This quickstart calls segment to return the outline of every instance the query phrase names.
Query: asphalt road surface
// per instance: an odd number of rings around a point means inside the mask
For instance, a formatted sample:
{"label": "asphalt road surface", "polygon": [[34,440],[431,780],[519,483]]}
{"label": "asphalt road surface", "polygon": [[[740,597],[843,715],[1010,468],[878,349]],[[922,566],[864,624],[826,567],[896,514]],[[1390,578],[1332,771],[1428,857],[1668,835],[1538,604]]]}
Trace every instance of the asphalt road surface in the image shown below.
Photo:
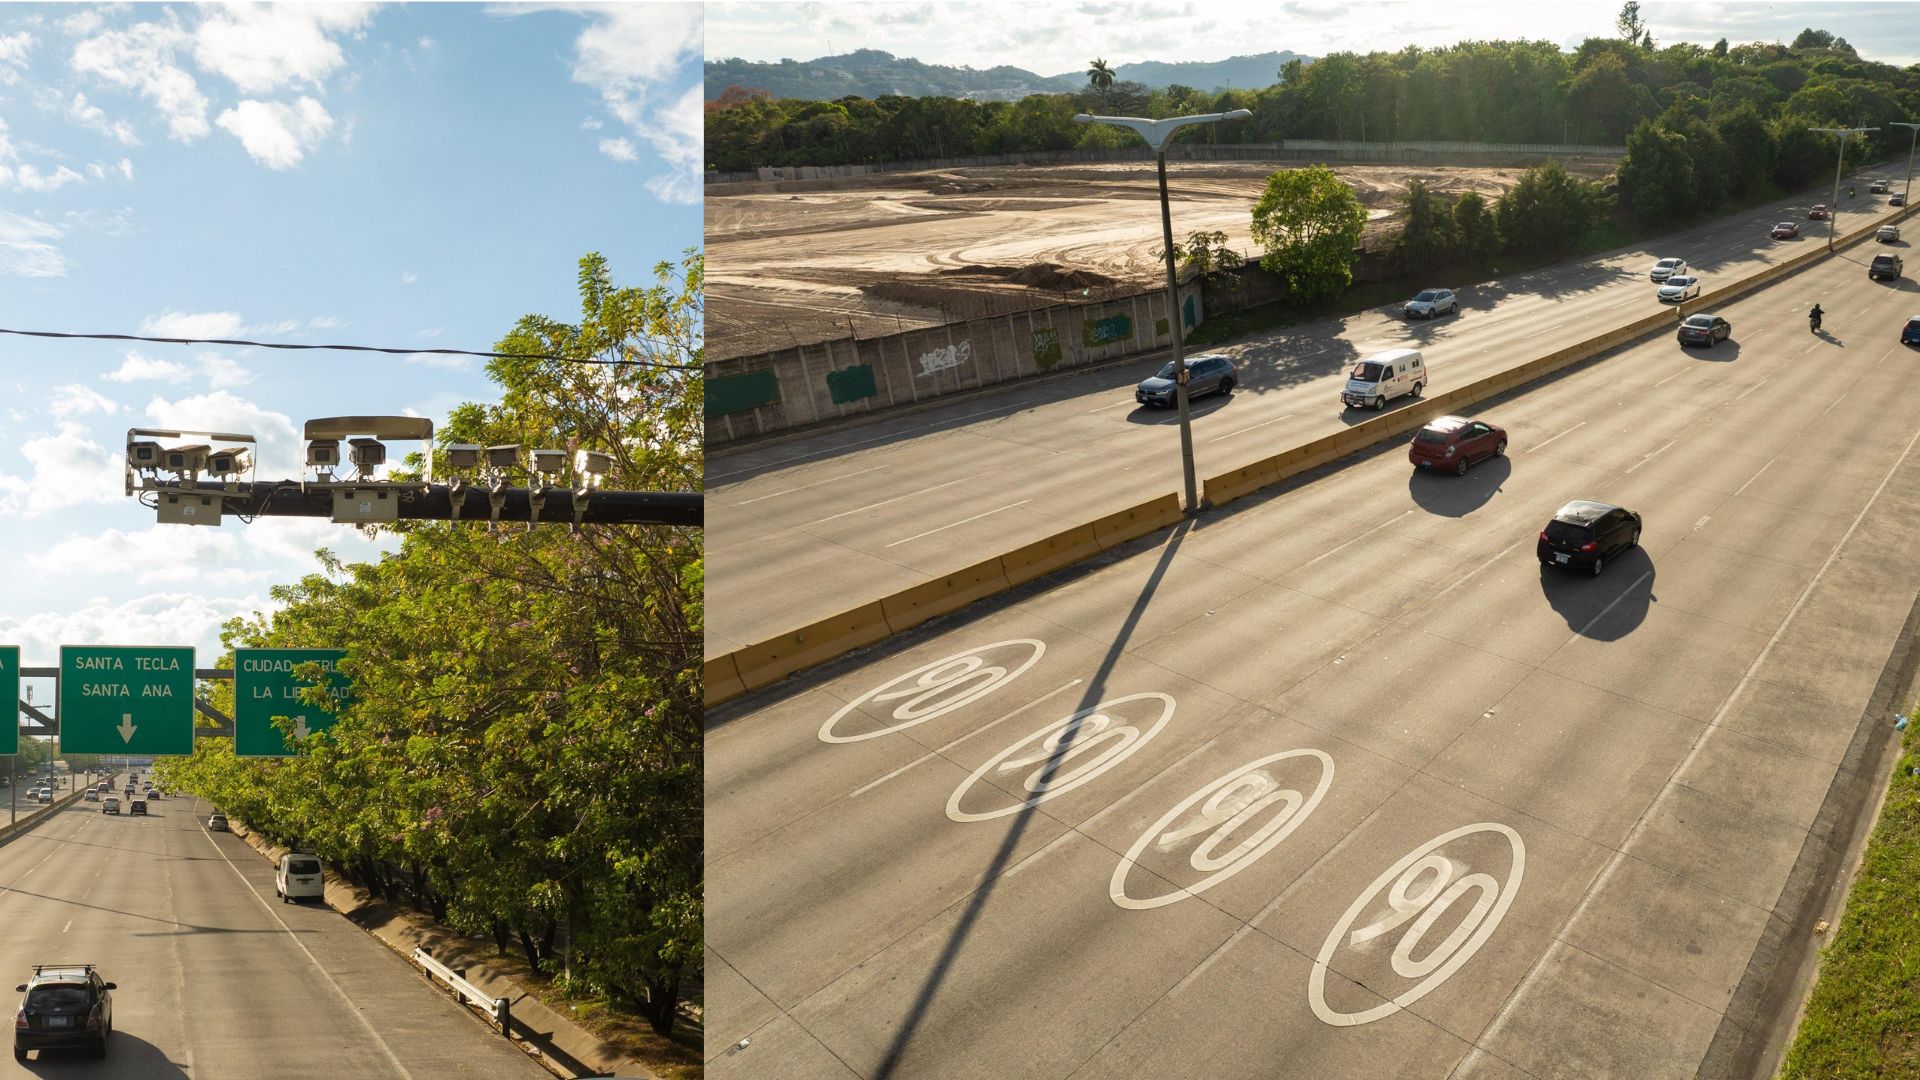
{"label": "asphalt road surface", "polygon": [[[943,622],[711,713],[707,749],[709,1075],[810,1078],[1693,1078],[1716,1037],[1739,1036],[1753,1013],[1730,1005],[1750,963],[1772,964],[1766,933],[1784,928],[1783,889],[1920,589],[1920,382],[1897,330],[1920,306],[1913,283],[1868,283],[1869,246],[1728,305],[1735,343],[1688,352],[1664,335],[1580,367],[1485,414],[1510,431],[1510,452],[1459,478],[1414,473],[1401,450],[1385,451],[1279,495],[1237,503],[1126,557]],[[1645,516],[1641,545],[1594,577],[1541,568],[1537,532],[1568,498],[1611,500]],[[1828,310],[1826,335],[1810,335],[1803,312],[1817,298]]]}
{"label": "asphalt road surface", "polygon": [[425,1080],[456,1077],[544,1079],[550,1075],[425,983],[406,961],[317,901],[283,905],[274,893],[272,867],[235,835],[204,831],[208,806],[185,797],[154,801],[150,817],[103,816],[97,803],[81,801],[0,848],[0,970],[23,983],[35,963],[92,963],[113,983],[114,1029],[104,1061],[81,1051],[38,1051],[25,1063],[0,1058],[0,1076],[110,1077],[114,1080],[276,1080]]}
{"label": "asphalt road surface", "polygon": [[[1056,381],[1020,384],[906,416],[710,456],[708,475],[709,600],[708,655],[732,651],[1182,487],[1177,420],[1172,411],[1136,407],[1132,387],[1165,361],[1154,358]],[[1676,235],[1661,244],[1586,262],[1552,267],[1462,292],[1462,314],[1412,324],[1383,309],[1289,329],[1224,348],[1241,368],[1236,393],[1195,400],[1194,445],[1199,480],[1334,432],[1374,414],[1343,410],[1337,395],[1354,361],[1386,348],[1413,345],[1424,350],[1438,393],[1659,310],[1646,270],[1659,257],[1686,257],[1708,287],[1823,244],[1825,223],[1807,222],[1804,199],[1751,211]],[[1865,209],[1886,213],[1886,196],[1868,196],[1862,179],[1859,198],[1843,201],[1842,230],[1863,225]],[[1768,230],[1781,219],[1799,220],[1810,234],[1774,242]]]}

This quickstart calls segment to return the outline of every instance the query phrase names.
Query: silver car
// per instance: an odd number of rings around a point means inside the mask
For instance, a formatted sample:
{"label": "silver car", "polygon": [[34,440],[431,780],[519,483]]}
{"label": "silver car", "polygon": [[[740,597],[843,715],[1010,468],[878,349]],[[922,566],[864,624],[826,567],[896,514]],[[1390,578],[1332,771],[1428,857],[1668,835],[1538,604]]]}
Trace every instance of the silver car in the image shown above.
{"label": "silver car", "polygon": [[[1231,359],[1223,354],[1204,354],[1185,358],[1188,372],[1188,395],[1190,399],[1211,392],[1229,394],[1236,383],[1237,371]],[[1168,361],[1155,375],[1141,381],[1136,388],[1136,400],[1143,405],[1169,407],[1177,404],[1174,361]]]}
{"label": "silver car", "polygon": [[1408,318],[1432,318],[1442,314],[1457,314],[1459,310],[1458,298],[1451,289],[1427,289],[1420,292],[1403,306],[1403,315]]}

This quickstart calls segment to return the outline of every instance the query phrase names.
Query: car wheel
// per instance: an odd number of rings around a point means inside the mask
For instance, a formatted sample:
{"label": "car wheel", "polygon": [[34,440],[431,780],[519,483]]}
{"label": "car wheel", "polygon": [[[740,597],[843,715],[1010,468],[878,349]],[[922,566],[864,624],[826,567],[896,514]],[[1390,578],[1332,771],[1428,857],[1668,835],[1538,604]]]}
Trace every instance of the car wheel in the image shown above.
{"label": "car wheel", "polygon": [[1372,402],[1372,407],[1375,412],[1380,411],[1384,409],[1387,399],[1383,394],[1374,398]]}
{"label": "car wheel", "polygon": [[1600,576],[1604,566],[1604,558],[1596,557],[1592,566],[1591,571],[1592,576],[1596,577]]}
{"label": "car wheel", "polygon": [[1503,456],[1507,445],[1505,440],[1501,439],[1497,443],[1493,452],[1493,456]]}
{"label": "car wheel", "polygon": [[1454,471],[1456,476],[1463,476],[1468,472],[1469,464],[1467,457],[1463,454],[1456,463]]}
{"label": "car wheel", "polygon": [[1223,395],[1230,395],[1234,388],[1236,382],[1231,378],[1225,378],[1219,383],[1218,392]]}
{"label": "car wheel", "polygon": [[1456,301],[1450,308],[1449,313],[1455,315],[1459,314],[1459,307]]}
{"label": "car wheel", "polygon": [[1420,398],[1424,390],[1424,383],[1418,382],[1413,385],[1411,396],[1416,400]]}

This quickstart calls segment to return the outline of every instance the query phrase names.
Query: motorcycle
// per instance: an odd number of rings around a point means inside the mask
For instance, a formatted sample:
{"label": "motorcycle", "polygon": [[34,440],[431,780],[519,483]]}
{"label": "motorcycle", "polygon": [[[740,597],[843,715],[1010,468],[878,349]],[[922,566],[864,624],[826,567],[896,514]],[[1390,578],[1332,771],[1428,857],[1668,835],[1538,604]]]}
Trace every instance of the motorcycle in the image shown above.
{"label": "motorcycle", "polygon": [[1822,326],[1822,315],[1819,313],[1809,313],[1810,332],[1819,333]]}

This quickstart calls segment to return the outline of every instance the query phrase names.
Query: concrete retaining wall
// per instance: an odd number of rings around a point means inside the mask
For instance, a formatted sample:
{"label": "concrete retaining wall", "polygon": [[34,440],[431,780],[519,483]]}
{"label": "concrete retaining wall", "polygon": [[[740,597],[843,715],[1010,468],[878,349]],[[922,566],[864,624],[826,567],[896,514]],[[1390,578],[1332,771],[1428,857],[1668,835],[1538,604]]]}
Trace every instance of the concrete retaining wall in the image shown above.
{"label": "concrete retaining wall", "polygon": [[[1094,303],[1058,305],[867,339],[844,339],[706,363],[706,443],[715,446],[779,431],[844,419],[1050,371],[1064,370],[1172,347],[1172,335],[1165,288]],[[1204,319],[1203,293],[1197,279],[1181,285],[1181,314],[1189,329]]]}

